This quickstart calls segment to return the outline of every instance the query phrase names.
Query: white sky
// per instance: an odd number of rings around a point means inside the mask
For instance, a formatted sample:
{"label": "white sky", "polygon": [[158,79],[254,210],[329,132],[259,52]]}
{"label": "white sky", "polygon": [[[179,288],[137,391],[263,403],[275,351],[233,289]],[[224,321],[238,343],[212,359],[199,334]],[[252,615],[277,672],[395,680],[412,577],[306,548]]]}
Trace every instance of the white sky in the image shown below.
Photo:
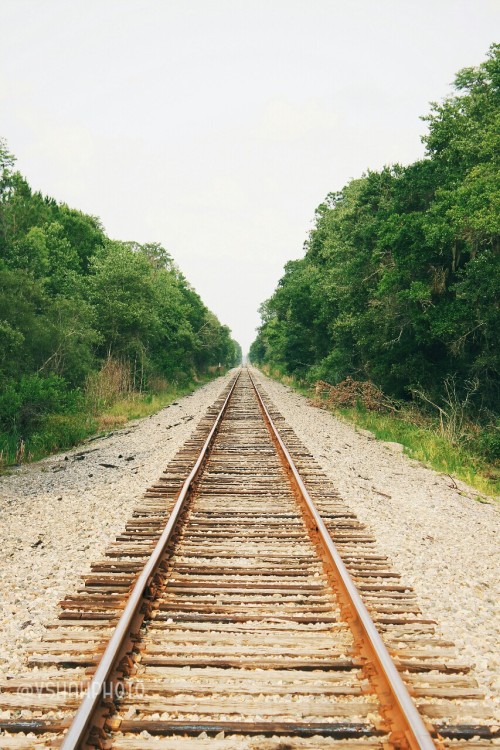
{"label": "white sky", "polygon": [[408,163],[424,155],[420,137],[426,127],[418,118],[429,111],[428,102],[447,96],[455,73],[461,68],[482,62],[500,27],[500,0],[2,0],[0,11],[0,133],[18,159],[17,165],[33,187],[71,206],[100,217],[109,235],[117,239],[162,242],[207,304],[247,350],[259,321],[258,306],[274,289],[287,259],[299,257],[316,208],[328,192],[340,189],[349,179],[392,162]]}

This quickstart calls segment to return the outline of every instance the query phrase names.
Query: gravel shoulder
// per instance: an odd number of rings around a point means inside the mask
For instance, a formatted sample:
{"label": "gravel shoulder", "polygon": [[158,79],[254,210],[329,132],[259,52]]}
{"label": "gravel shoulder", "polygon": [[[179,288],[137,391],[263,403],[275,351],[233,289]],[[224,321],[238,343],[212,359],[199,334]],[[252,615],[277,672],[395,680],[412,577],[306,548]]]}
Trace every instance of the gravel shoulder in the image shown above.
{"label": "gravel shoulder", "polygon": [[[456,643],[462,660],[475,665],[479,683],[500,712],[500,575],[500,506],[476,502],[476,491],[426,468],[383,443],[363,435],[325,411],[312,406],[306,398],[252,370],[274,403],[325,471],[344,500],[373,531],[381,551],[389,556],[405,581],[414,587],[424,612],[439,623],[443,635]],[[0,477],[0,677],[25,672],[25,646],[43,636],[44,624],[58,616],[57,602],[77,587],[81,578],[122,529],[135,504],[190,435],[209,406],[215,401],[229,380],[229,373],[146,419],[136,421],[113,434],[15,471],[11,476]]]}
{"label": "gravel shoulder", "polygon": [[398,445],[381,442],[360,433],[325,410],[312,406],[307,398],[253,369],[252,373],[301,440],[309,449],[348,505],[373,531],[379,547],[394,563],[394,567],[415,590],[424,613],[437,621],[444,636],[457,644],[462,662],[475,665],[478,682],[500,713],[500,505],[494,501],[489,504],[476,501],[477,491],[463,483],[439,474],[402,454]]}
{"label": "gravel shoulder", "polygon": [[150,417],[132,422],[106,437],[92,440],[74,449],[22,467],[9,476],[0,476],[0,677],[22,673],[25,669],[24,652],[27,645],[40,639],[46,623],[57,618],[57,603],[76,588],[82,575],[90,571],[90,564],[101,557],[106,548],[122,530],[137,502],[192,433],[208,408],[217,398],[230,379],[229,374],[209,383]]}

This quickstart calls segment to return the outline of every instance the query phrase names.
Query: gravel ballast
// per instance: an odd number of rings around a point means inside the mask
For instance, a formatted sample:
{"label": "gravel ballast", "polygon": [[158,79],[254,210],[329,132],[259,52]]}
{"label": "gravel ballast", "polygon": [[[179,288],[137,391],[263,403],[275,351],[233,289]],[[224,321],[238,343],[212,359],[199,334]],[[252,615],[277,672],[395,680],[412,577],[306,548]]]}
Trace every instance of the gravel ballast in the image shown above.
{"label": "gravel ballast", "polygon": [[12,475],[0,477],[0,544],[2,563],[0,571],[0,677],[26,672],[25,649],[29,643],[39,640],[44,631],[44,624],[54,620],[58,614],[57,603],[77,589],[81,576],[89,572],[91,563],[101,558],[106,548],[123,529],[133,509],[146,490],[159,476],[231,379],[229,374],[209,383],[150,417],[133,422],[106,437],[93,440],[72,450],[17,469]]}
{"label": "gravel ballast", "polygon": [[253,369],[252,373],[300,439],[312,453],[344,500],[363,522],[372,529],[380,550],[390,558],[405,582],[413,586],[424,614],[436,620],[443,635],[456,643],[461,662],[474,665],[479,684],[500,715],[500,506],[496,501],[478,502],[478,492],[461,482],[427,468],[403,454],[401,445],[382,442],[356,431],[354,427],[339,420],[325,410],[312,406],[307,398]]}
{"label": "gravel ballast", "polygon": [[[319,463],[345,501],[373,531],[381,551],[388,555],[406,583],[413,585],[424,613],[437,621],[444,636],[457,644],[461,661],[475,664],[477,679],[491,701],[497,701],[500,721],[500,687],[499,546],[500,514],[498,505],[477,502],[475,490],[426,468],[404,456],[397,445],[384,444],[362,434],[325,411],[311,406],[306,398],[252,370],[276,406]],[[18,469],[12,475],[0,477],[0,545],[3,563],[0,572],[0,677],[26,672],[25,650],[28,643],[41,639],[45,624],[58,617],[57,603],[78,586],[81,578],[123,528],[134,506],[190,435],[209,406],[213,404],[231,377],[227,374],[153,416],[131,424],[109,436],[92,441],[73,450]]]}

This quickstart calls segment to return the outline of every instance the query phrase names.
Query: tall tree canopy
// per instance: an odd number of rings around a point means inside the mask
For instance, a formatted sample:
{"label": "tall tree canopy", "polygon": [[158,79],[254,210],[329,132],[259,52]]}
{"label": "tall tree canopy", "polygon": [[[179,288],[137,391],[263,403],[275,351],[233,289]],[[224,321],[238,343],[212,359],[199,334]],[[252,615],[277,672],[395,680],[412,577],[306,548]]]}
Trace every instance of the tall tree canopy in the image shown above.
{"label": "tall tree canopy", "polygon": [[457,74],[453,96],[433,105],[427,118],[426,158],[406,167],[395,165],[351,181],[341,192],[329,195],[316,211],[316,221],[308,239],[304,259],[288,263],[274,295],[261,307],[262,323],[250,353],[252,361],[279,364],[289,373],[337,383],[347,376],[373,380],[388,393],[405,399],[418,386],[439,401],[450,378],[463,390],[474,380],[477,406],[497,411],[500,368],[499,330],[500,248],[500,45],[492,45],[485,63]]}
{"label": "tall tree canopy", "polygon": [[170,254],[160,245],[112,241],[107,237],[99,220],[32,191],[26,180],[14,169],[15,161],[4,140],[0,139],[0,434],[18,429],[20,437],[26,437],[36,421],[30,422],[28,415],[40,409],[43,401],[49,410],[78,394],[90,376],[109,358],[116,358],[129,371],[134,387],[143,390],[160,377],[170,380],[190,376],[215,364],[231,366],[239,362],[242,352],[228,330],[205,305],[176,266]]}

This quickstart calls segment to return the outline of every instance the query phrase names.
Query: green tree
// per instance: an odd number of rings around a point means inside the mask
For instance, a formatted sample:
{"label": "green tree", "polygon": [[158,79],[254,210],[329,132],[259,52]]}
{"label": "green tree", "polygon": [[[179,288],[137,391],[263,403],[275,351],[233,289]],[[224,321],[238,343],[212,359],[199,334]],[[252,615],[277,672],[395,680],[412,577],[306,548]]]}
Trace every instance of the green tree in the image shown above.
{"label": "green tree", "polygon": [[434,104],[428,117],[427,158],[406,167],[395,165],[351,181],[342,191],[329,195],[316,211],[315,224],[307,243],[304,259],[288,264],[274,294],[261,308],[262,324],[250,354],[258,360],[279,364],[290,373],[338,382],[348,375],[360,379],[372,379],[389,394],[408,399],[416,386],[423,387],[435,400],[446,397],[446,384],[452,377],[459,393],[466,390],[473,377],[480,382],[475,395],[477,405],[498,411],[499,362],[498,358],[500,213],[500,46],[493,45],[484,64],[457,74],[455,93],[440,104]]}

